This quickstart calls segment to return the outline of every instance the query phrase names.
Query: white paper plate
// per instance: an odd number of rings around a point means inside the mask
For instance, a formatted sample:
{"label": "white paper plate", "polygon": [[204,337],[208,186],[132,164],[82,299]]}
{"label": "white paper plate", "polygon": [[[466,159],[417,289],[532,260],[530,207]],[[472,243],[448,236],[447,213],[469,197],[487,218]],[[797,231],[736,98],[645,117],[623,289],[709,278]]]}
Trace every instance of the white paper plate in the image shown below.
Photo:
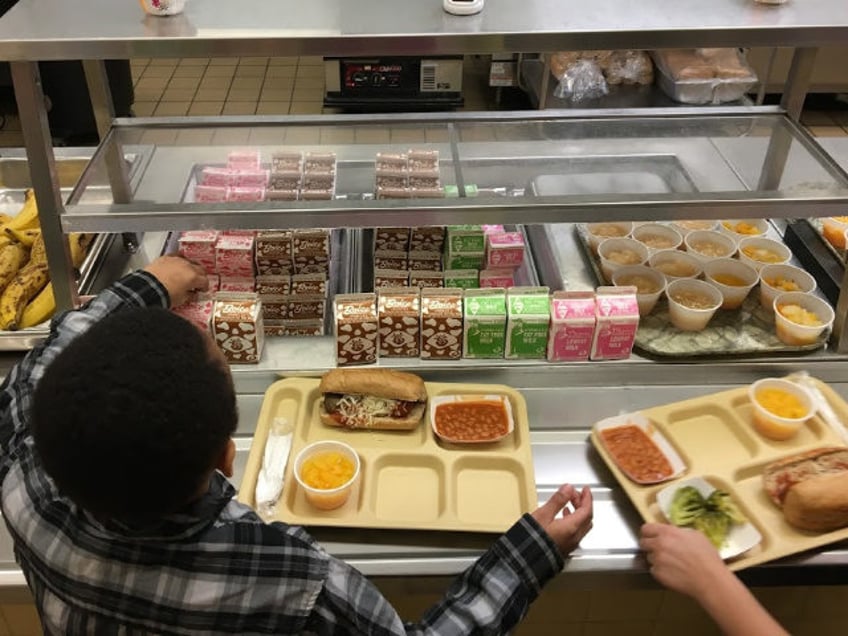
{"label": "white paper plate", "polygon": [[[678,476],[686,469],[686,465],[673,447],[658,430],[649,419],[639,412],[633,412],[607,418],[596,423],[593,428],[612,459],[620,469],[633,481],[640,484],[652,484],[665,482]],[[600,433],[605,429],[620,427],[626,425],[635,425],[643,430],[665,456],[672,468],[672,472],[669,476],[659,479],[640,479],[630,473],[618,463],[616,456],[607,448]]]}
{"label": "white paper plate", "polygon": [[[514,421],[510,402],[507,396],[495,394],[467,394],[463,395],[443,395],[430,398],[429,413],[431,428],[437,437],[447,442],[459,444],[488,444],[500,441],[513,433],[514,429]],[[503,435],[496,438],[492,438],[483,440],[463,440],[451,438],[443,435],[439,433],[436,427],[435,416],[438,406],[442,404],[458,402],[474,402],[476,401],[491,401],[500,402],[504,405],[508,419],[507,432]]]}
{"label": "white paper plate", "polygon": [[[750,521],[745,523],[732,525],[724,545],[720,548],[719,553],[723,559],[730,559],[743,553],[758,545],[763,537]],[[679,481],[662,489],[657,495],[657,503],[665,517],[670,520],[670,508],[675,492],[684,486],[694,486],[704,498],[708,497],[716,488],[703,478],[694,477]]]}

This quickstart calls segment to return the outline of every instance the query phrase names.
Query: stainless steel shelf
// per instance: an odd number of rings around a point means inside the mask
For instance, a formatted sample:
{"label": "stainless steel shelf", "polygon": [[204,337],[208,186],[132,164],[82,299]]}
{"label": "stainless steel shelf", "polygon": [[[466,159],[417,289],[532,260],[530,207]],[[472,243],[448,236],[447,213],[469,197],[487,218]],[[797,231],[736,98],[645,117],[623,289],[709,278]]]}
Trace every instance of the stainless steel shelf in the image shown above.
{"label": "stainless steel shelf", "polygon": [[189,2],[184,14],[168,18],[145,17],[136,3],[110,0],[87,0],[85,10],[61,0],[22,0],[0,21],[0,58],[8,60],[97,59],[136,57],[300,55],[350,56],[402,52],[419,55],[588,49],[747,46],[818,46],[843,44],[848,36],[848,5],[842,0],[796,1],[780,7],[730,0],[670,3],[660,0],[623,3],[616,0],[596,0],[590,10],[565,10],[557,0],[489,0],[483,12],[471,17],[450,16],[442,10],[441,3],[416,0],[323,0],[305,3],[294,0],[253,0],[248,11],[241,4],[223,0]]}

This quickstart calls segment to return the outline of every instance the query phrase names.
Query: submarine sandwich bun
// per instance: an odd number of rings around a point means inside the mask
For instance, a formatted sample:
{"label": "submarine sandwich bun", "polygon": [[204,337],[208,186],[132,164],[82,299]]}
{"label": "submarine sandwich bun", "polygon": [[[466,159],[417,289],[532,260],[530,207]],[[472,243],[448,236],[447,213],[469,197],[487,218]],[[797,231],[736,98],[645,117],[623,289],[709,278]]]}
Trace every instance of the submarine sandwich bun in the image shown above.
{"label": "submarine sandwich bun", "polygon": [[764,472],[764,485],[768,494],[776,504],[782,507],[784,516],[790,524],[800,529],[815,531],[829,531],[848,526],[848,447],[826,447],[808,451],[782,459],[767,466]]}
{"label": "submarine sandwich bun", "polygon": [[392,430],[411,430],[417,427],[423,417],[426,408],[427,394],[423,380],[414,374],[387,369],[334,369],[324,375],[318,388],[322,395],[319,413],[321,421],[327,425],[354,428]]}

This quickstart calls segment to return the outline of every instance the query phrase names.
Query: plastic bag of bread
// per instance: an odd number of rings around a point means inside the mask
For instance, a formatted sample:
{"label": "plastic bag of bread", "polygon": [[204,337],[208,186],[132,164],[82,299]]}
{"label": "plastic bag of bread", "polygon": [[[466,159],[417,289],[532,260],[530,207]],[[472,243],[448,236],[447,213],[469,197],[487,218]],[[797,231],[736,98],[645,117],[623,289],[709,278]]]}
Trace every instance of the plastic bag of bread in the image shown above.
{"label": "plastic bag of bread", "polygon": [[693,104],[720,103],[739,100],[757,83],[757,78],[752,69],[747,64],[743,54],[739,49],[729,48],[704,48],[700,49],[670,49],[653,51],[652,56],[658,70],[658,84],[667,95],[676,101]]}
{"label": "plastic bag of bread", "polygon": [[653,64],[649,56],[645,51],[627,50],[609,51],[609,52],[599,60],[602,70],[609,85],[651,85],[654,79]]}
{"label": "plastic bag of bread", "polygon": [[555,97],[568,100],[575,103],[602,97],[608,93],[607,83],[599,65],[595,61],[587,59],[581,59],[567,67],[561,77],[558,85],[554,92]]}

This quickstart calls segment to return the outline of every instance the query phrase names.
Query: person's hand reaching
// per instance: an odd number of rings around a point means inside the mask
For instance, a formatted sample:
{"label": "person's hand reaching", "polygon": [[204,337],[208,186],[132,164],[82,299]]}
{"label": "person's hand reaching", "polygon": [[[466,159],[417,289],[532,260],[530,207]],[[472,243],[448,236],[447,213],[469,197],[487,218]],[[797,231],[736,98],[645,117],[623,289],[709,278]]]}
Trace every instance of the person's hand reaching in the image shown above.
{"label": "person's hand reaching", "polygon": [[[579,493],[571,484],[564,484],[553,494],[549,500],[533,512],[532,516],[545,530],[557,546],[564,557],[575,549],[592,527],[593,509],[593,501],[589,487],[584,487]],[[569,503],[574,510],[568,508]],[[562,516],[556,516],[561,512]]]}
{"label": "person's hand reaching", "polygon": [[181,305],[188,300],[194,292],[208,290],[209,283],[206,273],[201,266],[181,256],[172,255],[158,257],[143,269],[157,278],[167,290],[172,307]]}

